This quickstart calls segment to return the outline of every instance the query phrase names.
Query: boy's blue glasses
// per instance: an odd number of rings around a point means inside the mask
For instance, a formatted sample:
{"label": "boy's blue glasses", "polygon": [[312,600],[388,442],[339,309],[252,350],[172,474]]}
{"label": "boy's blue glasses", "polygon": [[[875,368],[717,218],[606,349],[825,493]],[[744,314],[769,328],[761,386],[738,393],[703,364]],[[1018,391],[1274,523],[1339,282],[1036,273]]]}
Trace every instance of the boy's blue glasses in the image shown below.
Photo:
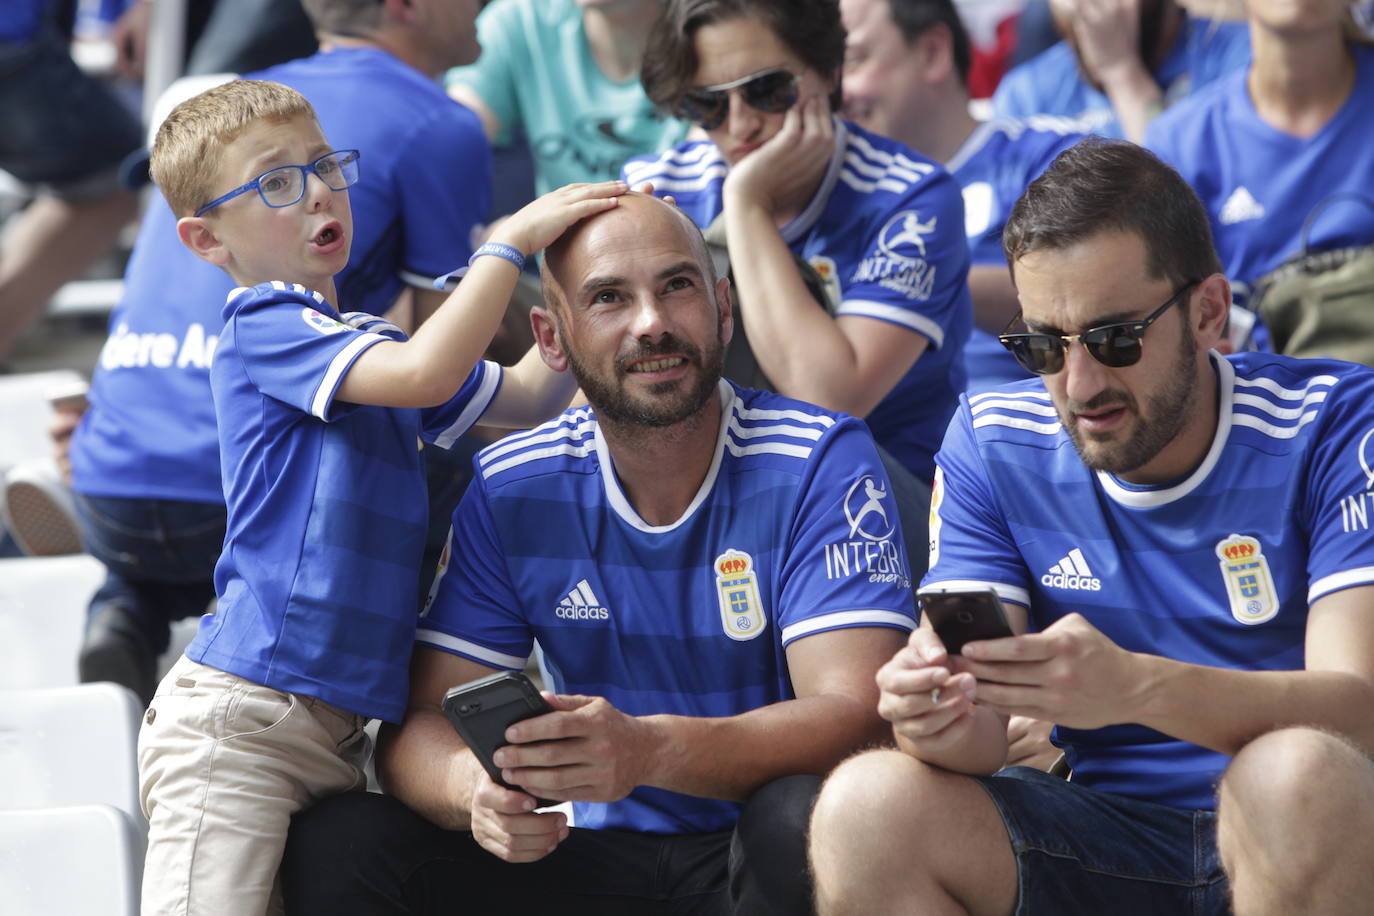
{"label": "boy's blue glasses", "polygon": [[293,165],[274,168],[198,209],[195,213],[196,217],[242,194],[256,189],[266,206],[278,208],[294,205],[303,198],[309,173],[313,172],[332,190],[343,190],[355,184],[359,176],[358,160],[360,155],[358,149],[332,151],[307,165]]}

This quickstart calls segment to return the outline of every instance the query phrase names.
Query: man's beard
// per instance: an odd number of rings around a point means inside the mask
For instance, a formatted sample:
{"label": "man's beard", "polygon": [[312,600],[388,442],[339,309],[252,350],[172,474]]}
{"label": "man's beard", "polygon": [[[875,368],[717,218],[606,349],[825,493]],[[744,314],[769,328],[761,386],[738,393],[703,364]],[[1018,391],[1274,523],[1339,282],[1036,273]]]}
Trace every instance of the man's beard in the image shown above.
{"label": "man's beard", "polygon": [[[1192,338],[1185,329],[1176,361],[1167,373],[1167,384],[1147,397],[1148,415],[1140,414],[1137,400],[1129,392],[1113,389],[1105,390],[1083,405],[1069,405],[1060,412],[1061,420],[1084,464],[1090,469],[1120,475],[1136,470],[1148,463],[1176,438],[1190,421],[1196,408],[1197,378],[1194,363],[1196,355]],[[1083,434],[1071,416],[1071,410],[1086,411],[1119,404],[1136,417],[1137,426],[1129,439],[1119,443],[1101,442]]]}
{"label": "man's beard", "polygon": [[[666,427],[680,423],[701,411],[716,391],[723,369],[723,345],[719,338],[703,353],[699,348],[666,333],[658,342],[642,341],[630,351],[617,355],[613,378],[607,378],[596,373],[580,361],[563,336],[563,345],[569,361],[570,369],[599,418],[627,426]],[[634,398],[626,388],[627,366],[634,361],[669,354],[684,356],[688,364],[697,368],[695,384],[688,378],[656,383],[648,387],[648,397]]]}

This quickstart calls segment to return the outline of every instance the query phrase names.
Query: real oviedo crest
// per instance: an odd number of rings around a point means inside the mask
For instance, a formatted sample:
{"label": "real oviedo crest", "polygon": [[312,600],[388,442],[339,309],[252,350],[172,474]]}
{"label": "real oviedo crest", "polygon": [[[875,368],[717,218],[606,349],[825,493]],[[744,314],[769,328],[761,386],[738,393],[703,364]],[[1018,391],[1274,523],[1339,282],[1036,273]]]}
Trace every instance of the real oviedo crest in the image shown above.
{"label": "real oviedo crest", "polygon": [[1236,620],[1247,625],[1261,624],[1273,618],[1279,610],[1276,591],[1268,564],[1259,541],[1252,537],[1232,534],[1217,544],[1215,548],[1228,595],[1231,613]]}
{"label": "real oviedo crest", "polygon": [[753,559],[748,553],[730,548],[715,559],[713,566],[724,633],[730,638],[737,641],[751,640],[762,634],[767,627],[767,618],[765,614]]}

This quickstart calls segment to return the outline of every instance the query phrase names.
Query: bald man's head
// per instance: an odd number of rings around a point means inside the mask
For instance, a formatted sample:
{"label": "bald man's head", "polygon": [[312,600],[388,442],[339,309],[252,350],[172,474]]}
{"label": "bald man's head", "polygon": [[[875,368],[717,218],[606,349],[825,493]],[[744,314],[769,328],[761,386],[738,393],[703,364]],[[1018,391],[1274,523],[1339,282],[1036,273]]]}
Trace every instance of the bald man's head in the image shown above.
{"label": "bald man's head", "polygon": [[567,269],[589,245],[596,245],[600,231],[615,231],[627,220],[638,230],[666,222],[681,232],[683,253],[696,262],[709,286],[714,286],[717,280],[715,268],[700,229],[688,216],[675,206],[650,195],[632,191],[620,196],[616,207],[595,214],[574,224],[544,250],[541,266],[541,279],[544,301],[549,310],[557,312],[566,302],[566,284],[572,282]]}

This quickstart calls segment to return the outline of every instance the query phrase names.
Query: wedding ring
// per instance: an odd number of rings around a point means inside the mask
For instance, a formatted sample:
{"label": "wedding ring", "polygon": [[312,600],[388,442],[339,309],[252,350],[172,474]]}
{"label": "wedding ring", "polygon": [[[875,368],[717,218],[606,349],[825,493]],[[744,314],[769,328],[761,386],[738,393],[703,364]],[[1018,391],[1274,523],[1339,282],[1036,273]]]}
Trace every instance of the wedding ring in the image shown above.
{"label": "wedding ring", "polygon": [[941,691],[939,687],[935,687],[930,692],[930,698],[932,706],[937,705],[940,701],[941,695]]}

